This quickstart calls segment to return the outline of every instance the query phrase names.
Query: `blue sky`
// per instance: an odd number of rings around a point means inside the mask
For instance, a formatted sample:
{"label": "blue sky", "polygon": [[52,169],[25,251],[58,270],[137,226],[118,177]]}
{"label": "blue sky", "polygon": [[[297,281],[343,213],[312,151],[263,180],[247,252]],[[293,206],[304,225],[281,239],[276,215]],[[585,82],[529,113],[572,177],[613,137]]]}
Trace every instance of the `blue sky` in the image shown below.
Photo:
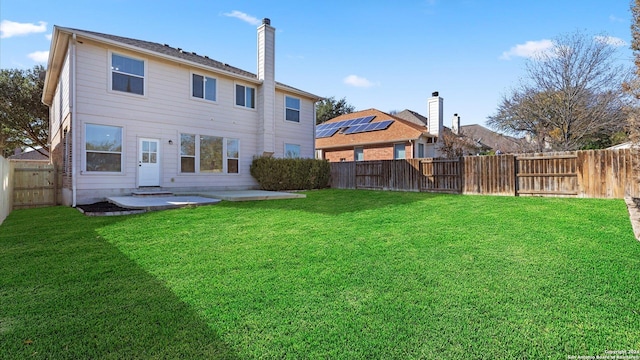
{"label": "blue sky", "polygon": [[410,109],[426,115],[426,101],[433,91],[439,91],[444,100],[445,125],[449,125],[452,115],[457,112],[462,118],[462,124],[483,124],[488,116],[494,113],[501,96],[523,76],[525,60],[536,49],[543,49],[554,37],[579,30],[591,35],[606,34],[618,47],[619,59],[631,65],[629,0],[541,0],[535,1],[479,0],[311,1],[173,0],[99,0],[70,1],[32,0],[0,0],[0,68],[29,68],[38,63],[45,63],[53,25],[89,30],[162,43],[192,51],[252,72],[256,73],[256,28],[261,18],[268,17],[276,30],[276,80],[321,96],[344,97],[359,110],[374,108],[384,111]]}

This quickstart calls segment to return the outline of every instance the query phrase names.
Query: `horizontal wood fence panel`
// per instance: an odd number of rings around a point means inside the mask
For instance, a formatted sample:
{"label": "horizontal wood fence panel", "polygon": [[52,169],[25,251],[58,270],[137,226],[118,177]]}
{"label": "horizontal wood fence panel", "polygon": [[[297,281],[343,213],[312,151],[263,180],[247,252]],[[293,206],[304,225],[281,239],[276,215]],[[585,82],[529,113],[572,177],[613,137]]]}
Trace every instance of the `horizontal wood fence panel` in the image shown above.
{"label": "horizontal wood fence panel", "polygon": [[471,156],[453,159],[440,159],[434,158],[424,159],[390,160],[331,163],[332,184],[333,188],[395,190],[517,196],[562,196],[606,198],[622,198],[626,196],[640,197],[640,154],[629,149],[623,150],[596,150],[555,153],[487,156]]}

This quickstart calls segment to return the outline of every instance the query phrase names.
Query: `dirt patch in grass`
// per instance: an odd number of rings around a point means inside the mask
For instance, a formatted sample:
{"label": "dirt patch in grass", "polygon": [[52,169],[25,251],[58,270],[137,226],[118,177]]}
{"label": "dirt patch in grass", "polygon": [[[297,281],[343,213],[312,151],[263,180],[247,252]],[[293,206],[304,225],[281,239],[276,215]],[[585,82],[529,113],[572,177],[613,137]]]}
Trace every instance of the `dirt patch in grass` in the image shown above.
{"label": "dirt patch in grass", "polygon": [[625,198],[625,199],[630,217],[630,219],[634,233],[636,239],[640,241],[640,198]]}

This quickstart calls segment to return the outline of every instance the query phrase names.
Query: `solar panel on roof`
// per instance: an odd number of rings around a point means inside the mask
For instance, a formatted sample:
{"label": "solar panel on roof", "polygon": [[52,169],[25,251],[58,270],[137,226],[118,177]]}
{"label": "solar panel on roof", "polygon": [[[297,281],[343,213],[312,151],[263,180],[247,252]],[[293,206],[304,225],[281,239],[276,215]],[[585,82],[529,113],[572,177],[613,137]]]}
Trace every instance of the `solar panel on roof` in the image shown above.
{"label": "solar panel on roof", "polygon": [[385,121],[373,123],[369,123],[353,126],[346,130],[343,134],[352,134],[372,131],[383,130],[389,127],[395,120],[385,120]]}
{"label": "solar panel on roof", "polygon": [[333,136],[339,129],[340,128],[337,128],[333,129],[327,129],[319,131],[316,132],[316,138],[320,138],[329,137]]}

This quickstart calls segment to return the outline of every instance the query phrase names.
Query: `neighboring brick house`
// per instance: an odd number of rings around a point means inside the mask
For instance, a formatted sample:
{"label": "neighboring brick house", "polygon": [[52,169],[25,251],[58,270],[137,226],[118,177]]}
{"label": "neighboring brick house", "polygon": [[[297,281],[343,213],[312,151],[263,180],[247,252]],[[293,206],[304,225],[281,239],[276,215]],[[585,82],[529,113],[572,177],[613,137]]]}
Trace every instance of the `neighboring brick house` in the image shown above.
{"label": "neighboring brick house", "polygon": [[[373,160],[384,160],[432,157],[435,150],[436,136],[428,132],[427,128],[375,109],[369,109],[339,116],[318,126],[316,130],[316,148],[320,158],[325,159],[331,162]],[[360,124],[351,125],[348,121],[359,120]]]}
{"label": "neighboring brick house", "polygon": [[442,120],[443,100],[435,91],[428,100],[428,109],[432,122],[427,121],[427,118],[415,112],[407,110],[397,114],[393,115],[374,109],[365,110],[339,116],[324,123],[316,126],[316,157],[332,162],[351,161],[404,159],[417,158],[427,158],[439,156],[437,145],[438,136],[443,130]]}

